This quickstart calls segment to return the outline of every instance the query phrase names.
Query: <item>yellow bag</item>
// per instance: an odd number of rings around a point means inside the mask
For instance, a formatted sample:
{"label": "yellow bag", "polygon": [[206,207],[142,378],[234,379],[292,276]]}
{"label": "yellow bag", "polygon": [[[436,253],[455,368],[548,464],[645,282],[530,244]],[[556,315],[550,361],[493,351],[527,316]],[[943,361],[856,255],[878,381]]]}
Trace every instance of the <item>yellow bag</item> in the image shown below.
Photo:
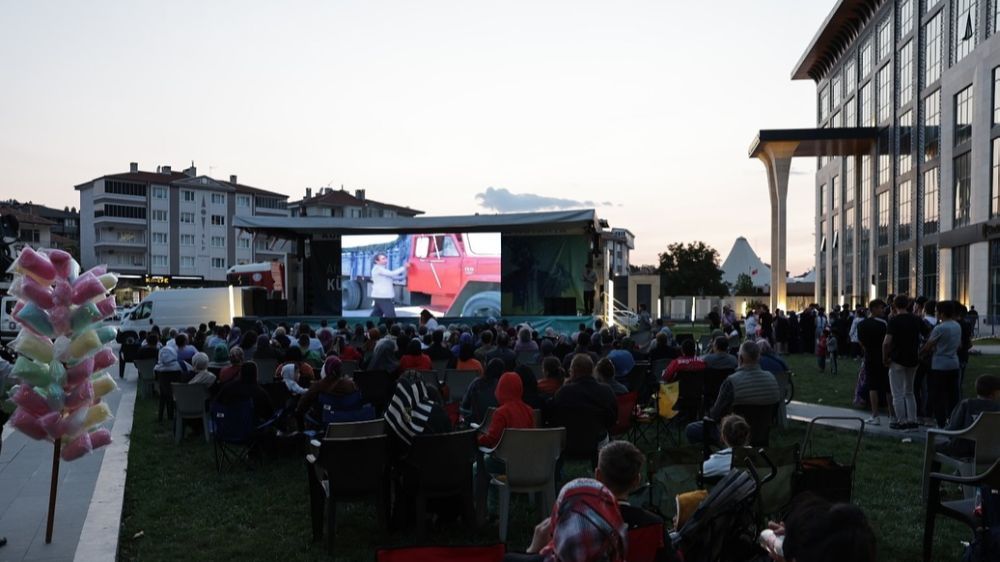
{"label": "yellow bag", "polygon": [[660,383],[660,387],[657,400],[658,416],[668,419],[673,418],[678,412],[673,409],[679,397],[679,382],[674,382],[670,383]]}

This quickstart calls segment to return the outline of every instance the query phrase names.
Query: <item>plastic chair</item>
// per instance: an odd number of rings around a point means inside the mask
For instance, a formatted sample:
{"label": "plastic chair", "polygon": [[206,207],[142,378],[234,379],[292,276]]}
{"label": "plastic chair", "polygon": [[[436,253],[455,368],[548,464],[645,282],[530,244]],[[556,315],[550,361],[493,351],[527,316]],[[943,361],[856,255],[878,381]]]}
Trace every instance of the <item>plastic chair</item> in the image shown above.
{"label": "plastic chair", "polygon": [[138,374],[139,394],[141,398],[149,398],[153,395],[156,381],[154,368],[157,361],[156,359],[140,359],[134,361]]}
{"label": "plastic chair", "polygon": [[629,392],[627,394],[616,396],[618,407],[618,417],[615,425],[610,432],[613,438],[619,438],[624,435],[628,434],[631,430],[634,413],[638,400],[638,392]]}
{"label": "plastic chair", "polygon": [[752,405],[742,404],[733,406],[733,413],[739,415],[745,419],[751,428],[750,445],[754,447],[769,447],[769,437],[778,406],[778,403],[769,405]]}
{"label": "plastic chair", "polygon": [[376,562],[502,562],[506,553],[506,545],[500,544],[481,546],[422,546],[389,548],[376,550]]}
{"label": "plastic chair", "polygon": [[338,438],[353,438],[375,436],[386,434],[386,429],[383,417],[367,421],[336,423],[327,424],[325,437],[329,439]]}
{"label": "plastic chair", "polygon": [[506,475],[492,478],[491,485],[499,488],[499,536],[501,541],[507,541],[511,493],[542,494],[543,501],[539,505],[540,517],[545,517],[554,504],[556,499],[555,482],[555,468],[566,441],[566,428],[548,428],[546,429],[506,429],[498,445],[491,454],[505,463]]}
{"label": "plastic chair", "polygon": [[464,396],[472,382],[480,376],[477,371],[466,370],[446,369],[444,380],[449,389],[449,400],[460,402]]}
{"label": "plastic chair", "polygon": [[378,435],[368,437],[314,440],[310,442],[312,451],[307,457],[307,463],[314,469],[310,481],[311,510],[314,538],[322,534],[323,510],[326,515],[326,542],[329,553],[334,554],[337,502],[367,500],[374,495],[379,527],[385,530],[388,510],[387,468],[388,464],[388,435]]}
{"label": "plastic chair", "polygon": [[179,381],[183,374],[179,371],[156,371],[155,376],[159,392],[158,411],[158,421],[162,421],[165,410],[168,418],[171,422],[174,418],[174,401],[172,395],[172,384]]}
{"label": "plastic chair", "polygon": [[447,370],[447,366],[450,360],[446,359],[439,359],[433,360],[432,358],[432,365],[433,369],[443,374]]}
{"label": "plastic chair", "polygon": [[258,371],[258,383],[263,385],[275,382],[274,374],[277,370],[279,363],[276,358],[262,358],[260,359],[254,359],[253,362],[257,365]]}
{"label": "plastic chair", "polygon": [[426,385],[432,386],[438,389],[442,386],[439,376],[439,371],[433,370],[421,370],[417,372],[421,378]]}
{"label": "plastic chair", "polygon": [[201,384],[172,383],[172,393],[175,405],[175,426],[174,431],[175,443],[179,444],[182,440],[184,432],[184,419],[198,419],[202,420],[204,436],[206,443],[210,442],[210,418],[206,408],[206,401],[208,397],[208,386]]}
{"label": "plastic chair", "polygon": [[[927,429],[923,477],[923,496],[927,497],[930,473],[940,470],[941,465],[953,467],[961,476],[970,477],[983,472],[1000,457],[1000,412],[984,412],[978,416],[968,428],[956,431],[949,431],[938,429]],[[953,439],[963,439],[974,442],[974,452],[970,458],[956,458],[937,451],[936,443],[948,438]],[[974,488],[964,488],[965,498],[971,498],[974,493]]]}
{"label": "plastic chair", "polygon": [[360,390],[345,396],[338,396],[330,394],[320,394],[317,399],[321,407],[323,424],[366,421],[375,419],[375,411],[373,405],[364,403]]}
{"label": "plastic chair", "polygon": [[423,535],[425,524],[427,503],[429,499],[459,496],[462,500],[463,515],[467,524],[474,524],[473,487],[473,465],[478,450],[475,429],[456,432],[415,436],[408,456],[404,459],[402,469],[405,488],[415,493],[417,531],[418,535]]}
{"label": "plastic chair", "polygon": [[232,469],[239,463],[249,466],[249,456],[255,446],[253,437],[254,429],[254,406],[252,400],[227,405],[212,401],[210,406],[211,426],[211,434],[213,438],[215,461],[217,471],[222,472],[223,468]]}
{"label": "plastic chair", "polygon": [[364,401],[372,404],[375,409],[376,415],[382,415],[391,399],[393,390],[393,381],[389,374],[383,371],[358,371],[354,373],[354,380],[363,397]]}
{"label": "plastic chair", "polygon": [[[941,501],[940,485],[942,481],[971,487],[984,486],[994,490],[1000,488],[1000,460],[996,460],[983,474],[972,476],[954,476],[933,472],[927,475],[928,485],[926,502],[925,525],[923,541],[923,562],[931,562],[935,521],[936,516],[940,514],[957,520],[968,526],[976,533],[982,533],[982,537],[990,537],[990,530],[981,528],[984,522],[975,515],[975,499],[965,499],[949,501]],[[929,438],[928,444],[932,443]]]}

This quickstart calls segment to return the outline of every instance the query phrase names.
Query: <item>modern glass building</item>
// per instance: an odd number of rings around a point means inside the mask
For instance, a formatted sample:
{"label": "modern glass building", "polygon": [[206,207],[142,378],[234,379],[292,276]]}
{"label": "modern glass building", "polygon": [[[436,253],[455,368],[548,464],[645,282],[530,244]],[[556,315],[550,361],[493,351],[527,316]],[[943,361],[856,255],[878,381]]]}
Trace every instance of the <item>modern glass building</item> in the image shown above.
{"label": "modern glass building", "polygon": [[793,79],[813,79],[817,84],[816,113],[817,128],[878,128],[878,141],[863,155],[819,158],[816,174],[816,299],[825,306],[857,304],[893,293],[955,299],[1000,318],[1000,90],[1000,0],[839,0],[793,71]]}

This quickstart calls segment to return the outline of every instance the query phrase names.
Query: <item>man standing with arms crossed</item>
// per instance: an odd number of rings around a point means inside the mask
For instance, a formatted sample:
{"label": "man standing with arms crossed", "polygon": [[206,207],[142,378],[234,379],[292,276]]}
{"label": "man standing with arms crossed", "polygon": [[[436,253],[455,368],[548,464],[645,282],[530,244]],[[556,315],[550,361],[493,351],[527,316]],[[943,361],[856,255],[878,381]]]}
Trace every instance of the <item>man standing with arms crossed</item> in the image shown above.
{"label": "man standing with arms crossed", "polygon": [[372,315],[376,317],[395,318],[396,315],[393,302],[394,294],[394,281],[402,278],[406,272],[408,264],[394,270],[387,269],[388,258],[385,253],[377,253],[375,257],[371,275],[373,287],[371,295],[374,301]]}

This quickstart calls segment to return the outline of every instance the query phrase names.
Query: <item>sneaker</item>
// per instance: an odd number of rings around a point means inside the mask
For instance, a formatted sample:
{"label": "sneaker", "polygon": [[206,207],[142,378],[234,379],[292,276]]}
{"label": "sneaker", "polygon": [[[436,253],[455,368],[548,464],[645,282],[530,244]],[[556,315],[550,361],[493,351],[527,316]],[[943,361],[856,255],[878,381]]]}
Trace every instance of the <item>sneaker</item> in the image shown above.
{"label": "sneaker", "polygon": [[916,422],[912,421],[910,422],[906,422],[904,425],[904,429],[909,430],[914,430],[919,428],[920,424]]}
{"label": "sneaker", "polygon": [[876,416],[877,417],[871,417],[865,420],[865,424],[868,425],[873,425],[877,426],[880,425],[880,418]]}
{"label": "sneaker", "polygon": [[898,422],[894,421],[889,424],[889,428],[893,430],[900,430],[904,429],[905,425],[905,424]]}

